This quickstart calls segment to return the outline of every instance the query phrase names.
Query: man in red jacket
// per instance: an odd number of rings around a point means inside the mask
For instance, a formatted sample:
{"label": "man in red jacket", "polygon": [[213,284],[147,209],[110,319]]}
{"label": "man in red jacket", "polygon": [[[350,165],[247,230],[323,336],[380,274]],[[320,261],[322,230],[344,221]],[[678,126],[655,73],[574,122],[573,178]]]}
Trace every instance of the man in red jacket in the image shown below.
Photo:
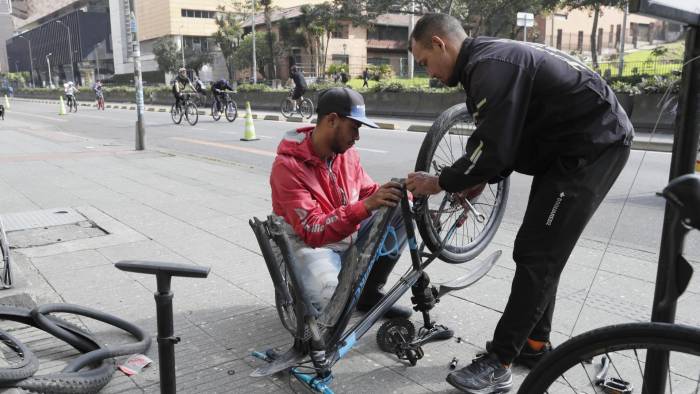
{"label": "man in red jacket", "polygon": [[[401,199],[400,185],[392,181],[380,186],[367,175],[360,164],[359,155],[352,147],[359,138],[359,129],[362,124],[377,129],[376,123],[366,118],[364,100],[360,94],[348,88],[332,88],[320,93],[317,108],[318,119],[316,127],[302,128],[288,132],[278,147],[278,155],[273,164],[270,180],[274,213],[283,217],[306,247],[315,249],[309,251],[330,250],[335,252],[339,266],[340,256],[349,246],[351,242],[362,242],[363,229],[370,223],[373,211],[385,206],[396,206]],[[383,295],[382,289],[399,257],[383,256],[375,263],[358,304],[358,310],[367,311],[379,301]],[[411,315],[411,309],[395,306],[386,313],[386,317],[407,317]],[[317,270],[308,273],[313,275]]]}

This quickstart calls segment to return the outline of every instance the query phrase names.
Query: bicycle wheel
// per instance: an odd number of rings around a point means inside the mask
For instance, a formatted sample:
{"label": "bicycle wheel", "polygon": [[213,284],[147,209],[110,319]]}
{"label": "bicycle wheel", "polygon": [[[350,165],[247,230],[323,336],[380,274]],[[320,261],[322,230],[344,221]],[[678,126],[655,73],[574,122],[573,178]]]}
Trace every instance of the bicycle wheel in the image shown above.
{"label": "bicycle wheel", "polygon": [[[284,285],[286,285],[292,300],[287,300],[279,293],[275,291],[275,303],[277,311],[283,326],[291,333],[293,337],[297,338],[297,328],[298,326],[296,316],[296,302],[294,298],[294,290],[291,282],[289,278],[289,273],[280,255],[279,258],[279,269]],[[275,246],[273,249],[277,249]]]}
{"label": "bicycle wheel", "polygon": [[175,104],[173,104],[170,112],[172,121],[176,124],[180,124],[182,120],[183,114],[180,108]]}
{"label": "bicycle wheel", "polygon": [[303,118],[305,118],[310,119],[314,112],[314,106],[311,100],[307,98],[304,98],[301,104],[300,111],[301,114]]}
{"label": "bicycle wheel", "polygon": [[0,218],[0,285],[0,289],[12,288],[13,284],[13,280],[10,259],[10,254],[9,245],[4,228],[4,226]]}
{"label": "bicycle wheel", "polygon": [[[572,338],[559,346],[539,362],[522,383],[518,392],[522,394],[563,393],[633,392],[627,390],[632,386],[635,393],[649,392],[658,393],[697,393],[700,388],[700,328],[664,323],[630,323],[596,329]],[[666,389],[662,391],[650,387],[644,376],[647,350],[669,352],[669,372],[664,374],[666,378]],[[608,360],[607,374],[610,384],[618,384],[618,391],[604,390],[600,381],[603,377],[601,373],[603,356]]]}
{"label": "bicycle wheel", "polygon": [[237,117],[238,113],[237,110],[237,106],[235,102],[236,101],[231,101],[227,103],[226,108],[225,114],[226,118],[229,122],[234,122]]}
{"label": "bicycle wheel", "polygon": [[78,109],[78,104],[76,100],[74,99],[72,100],[71,101],[71,111],[75,113]]}
{"label": "bicycle wheel", "polygon": [[293,103],[291,99],[287,98],[282,101],[280,106],[281,110],[281,114],[286,118],[288,118],[292,115],[293,111]]}
{"label": "bicycle wheel", "polygon": [[33,375],[38,371],[39,365],[38,360],[32,351],[27,346],[5,331],[0,330],[0,381],[15,381],[27,378]]}
{"label": "bicycle wheel", "polygon": [[[497,183],[487,184],[483,190],[464,194],[443,192],[424,198],[416,199],[416,223],[423,241],[432,253],[439,251],[439,259],[454,264],[464,263],[478,256],[493,238],[504,215],[509,187],[509,179],[507,178]],[[448,167],[465,154],[466,143],[468,138],[467,133],[474,127],[471,116],[464,104],[458,104],[444,111],[435,121],[428,132],[421,146],[416,163],[415,170],[428,172],[438,176],[443,168]],[[469,209],[469,205],[473,206],[479,216]],[[444,239],[444,247],[441,248]]]}
{"label": "bicycle wheel", "polygon": [[186,104],[185,111],[185,116],[187,120],[188,123],[192,126],[196,125],[198,121],[198,109],[197,107],[194,103],[190,102]]}
{"label": "bicycle wheel", "polygon": [[211,114],[214,120],[217,121],[221,118],[221,114],[219,111],[216,100],[214,101],[211,106]]}

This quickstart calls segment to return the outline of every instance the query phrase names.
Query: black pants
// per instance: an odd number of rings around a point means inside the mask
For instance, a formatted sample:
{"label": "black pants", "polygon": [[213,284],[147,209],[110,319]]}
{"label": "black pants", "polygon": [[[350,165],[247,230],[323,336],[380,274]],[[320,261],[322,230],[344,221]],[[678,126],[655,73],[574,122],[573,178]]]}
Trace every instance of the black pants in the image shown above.
{"label": "black pants", "polygon": [[525,217],[515,240],[513,255],[516,267],[508,302],[494,333],[493,350],[504,364],[511,364],[529,338],[542,341],[549,340],[557,288],[561,273],[575,245],[588,222],[624,167],[630,152],[630,146],[615,145],[608,148],[590,162],[582,158],[560,157],[546,173],[534,176]]}

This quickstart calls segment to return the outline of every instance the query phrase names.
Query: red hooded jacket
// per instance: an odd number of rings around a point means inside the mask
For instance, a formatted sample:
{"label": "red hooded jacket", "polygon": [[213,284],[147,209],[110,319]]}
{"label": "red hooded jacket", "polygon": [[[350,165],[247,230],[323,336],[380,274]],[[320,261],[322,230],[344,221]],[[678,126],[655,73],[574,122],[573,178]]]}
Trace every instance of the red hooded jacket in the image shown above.
{"label": "red hooded jacket", "polygon": [[374,193],[379,187],[361,167],[357,151],[352,147],[342,154],[335,155],[331,168],[314,153],[311,138],[312,126],[287,132],[278,147],[277,156],[273,164],[270,179],[273,211],[291,225],[296,233],[307,245],[315,248],[343,240],[358,230],[360,222],[370,216],[362,201]]}

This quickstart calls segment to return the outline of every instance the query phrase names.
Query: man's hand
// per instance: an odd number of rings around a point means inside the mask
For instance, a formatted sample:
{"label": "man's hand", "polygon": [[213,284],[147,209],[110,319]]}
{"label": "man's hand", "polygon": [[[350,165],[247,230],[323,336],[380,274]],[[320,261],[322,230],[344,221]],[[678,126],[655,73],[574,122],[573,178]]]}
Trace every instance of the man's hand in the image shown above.
{"label": "man's hand", "polygon": [[368,212],[371,212],[383,206],[392,207],[396,206],[401,201],[401,184],[394,182],[388,182],[383,185],[373,194],[369,197],[363,200],[364,205]]}
{"label": "man's hand", "polygon": [[425,172],[412,172],[414,173],[409,173],[406,182],[406,188],[416,196],[426,196],[439,193],[442,190],[438,182],[438,177],[429,174]]}

